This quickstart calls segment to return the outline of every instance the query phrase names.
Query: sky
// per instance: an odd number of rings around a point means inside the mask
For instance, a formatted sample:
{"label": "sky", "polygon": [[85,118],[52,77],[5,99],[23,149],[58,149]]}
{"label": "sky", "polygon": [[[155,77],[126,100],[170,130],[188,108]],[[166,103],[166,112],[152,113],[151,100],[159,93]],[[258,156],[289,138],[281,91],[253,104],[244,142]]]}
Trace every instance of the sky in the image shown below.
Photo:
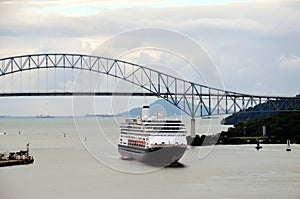
{"label": "sky", "polygon": [[[227,90],[253,94],[289,96],[294,96],[300,92],[300,45],[300,1],[283,0],[279,1],[263,1],[221,0],[203,1],[189,0],[185,1],[173,0],[147,0],[143,1],[133,0],[115,1],[104,0],[100,1],[92,0],[49,0],[41,1],[31,0],[25,1],[13,0],[9,1],[3,0],[0,4],[0,58],[33,53],[51,53],[56,52],[90,54],[97,53],[115,55],[99,50],[99,46],[124,32],[153,28],[177,33],[199,45],[213,62],[222,82],[222,87]],[[23,98],[19,98],[1,98],[0,102],[2,106],[0,115],[35,115],[40,114],[63,115],[72,115],[74,111],[74,99],[59,97],[61,98]],[[107,113],[118,112],[145,103],[149,103],[156,99],[128,99],[122,98],[116,99],[100,98],[93,100],[83,98],[77,100],[78,104],[91,103],[96,106],[87,108],[77,104],[76,114]],[[167,71],[171,66],[172,71],[188,71],[183,63],[162,53],[158,54],[146,50],[137,54],[132,53],[122,58],[144,64],[155,62],[156,66],[167,66]],[[157,37],[157,42],[164,44],[168,36]],[[114,44],[115,49],[125,44],[118,42]],[[143,38],[143,31],[139,31],[138,38]],[[192,81],[197,81],[197,77],[192,77]],[[182,45],[178,40],[178,46]]]}

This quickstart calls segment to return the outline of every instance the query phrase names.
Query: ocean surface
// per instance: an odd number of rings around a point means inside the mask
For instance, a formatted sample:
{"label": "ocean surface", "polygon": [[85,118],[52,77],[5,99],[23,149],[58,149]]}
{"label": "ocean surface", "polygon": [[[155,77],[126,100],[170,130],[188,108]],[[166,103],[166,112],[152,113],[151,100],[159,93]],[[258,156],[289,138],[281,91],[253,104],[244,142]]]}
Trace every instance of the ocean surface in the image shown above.
{"label": "ocean surface", "polygon": [[[285,145],[263,145],[263,150],[255,151],[254,145],[197,147],[189,148],[180,162],[184,164],[184,168],[161,168],[148,166],[138,162],[121,160],[116,147],[118,141],[119,125],[125,118],[50,118],[14,119],[0,119],[0,152],[9,151],[16,151],[26,148],[26,144],[30,142],[30,151],[35,160],[34,164],[0,168],[0,199],[51,199],[55,198],[66,199],[120,198],[124,199],[135,198],[147,198],[151,199],[164,198],[203,198],[207,199],[216,198],[245,198],[296,199],[300,198],[300,145],[291,145],[293,151],[285,152]],[[218,124],[221,119],[197,119],[197,133],[213,134],[227,128]],[[184,121],[189,128],[189,118],[183,118]],[[8,135],[3,135],[4,131]]]}

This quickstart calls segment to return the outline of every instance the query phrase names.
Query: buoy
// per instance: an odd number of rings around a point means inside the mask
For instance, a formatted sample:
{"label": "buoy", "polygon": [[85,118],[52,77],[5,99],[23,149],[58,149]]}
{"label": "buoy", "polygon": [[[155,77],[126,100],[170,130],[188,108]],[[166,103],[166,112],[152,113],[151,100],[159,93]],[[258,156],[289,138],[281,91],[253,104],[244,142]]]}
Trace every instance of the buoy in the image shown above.
{"label": "buoy", "polygon": [[87,137],[85,137],[85,141],[87,141]]}
{"label": "buoy", "polygon": [[287,146],[286,151],[291,151],[290,142],[290,140],[287,140]]}
{"label": "buoy", "polygon": [[64,133],[64,137],[66,137],[66,133]]}

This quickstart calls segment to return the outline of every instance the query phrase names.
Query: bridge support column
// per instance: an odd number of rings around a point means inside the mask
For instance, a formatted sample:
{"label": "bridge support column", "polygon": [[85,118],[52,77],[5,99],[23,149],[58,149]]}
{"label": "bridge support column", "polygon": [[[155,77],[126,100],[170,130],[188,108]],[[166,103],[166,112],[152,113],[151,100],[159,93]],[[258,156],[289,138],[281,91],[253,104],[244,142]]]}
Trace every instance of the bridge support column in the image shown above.
{"label": "bridge support column", "polygon": [[195,118],[192,118],[191,121],[191,137],[194,138],[196,134],[195,125]]}

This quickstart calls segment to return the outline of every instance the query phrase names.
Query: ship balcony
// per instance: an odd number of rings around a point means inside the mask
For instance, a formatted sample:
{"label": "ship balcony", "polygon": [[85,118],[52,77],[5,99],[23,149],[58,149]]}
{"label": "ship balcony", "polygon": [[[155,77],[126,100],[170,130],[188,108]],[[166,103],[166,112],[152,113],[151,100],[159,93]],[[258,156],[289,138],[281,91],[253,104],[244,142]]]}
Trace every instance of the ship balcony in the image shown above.
{"label": "ship balcony", "polygon": [[161,147],[170,147],[179,146],[183,146],[183,147],[187,146],[187,143],[178,143],[180,142],[172,143],[166,143],[162,142],[160,143],[153,143],[149,145],[150,148]]}

